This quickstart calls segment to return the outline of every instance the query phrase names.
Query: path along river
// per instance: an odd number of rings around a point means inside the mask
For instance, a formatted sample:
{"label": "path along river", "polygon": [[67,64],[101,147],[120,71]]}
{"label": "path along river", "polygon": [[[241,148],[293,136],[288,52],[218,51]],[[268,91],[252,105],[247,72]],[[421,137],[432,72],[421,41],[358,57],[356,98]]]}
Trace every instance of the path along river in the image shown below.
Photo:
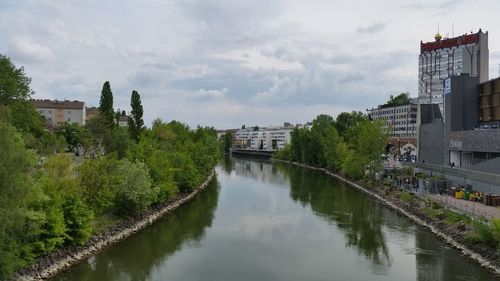
{"label": "path along river", "polygon": [[320,172],[287,164],[239,158],[228,158],[217,167],[218,179],[191,201],[170,213],[151,226],[130,238],[103,251],[50,280],[170,280],[174,281],[217,280],[261,281],[296,280],[337,280],[341,281],[378,280],[499,280],[440,241],[436,236],[357,190]]}

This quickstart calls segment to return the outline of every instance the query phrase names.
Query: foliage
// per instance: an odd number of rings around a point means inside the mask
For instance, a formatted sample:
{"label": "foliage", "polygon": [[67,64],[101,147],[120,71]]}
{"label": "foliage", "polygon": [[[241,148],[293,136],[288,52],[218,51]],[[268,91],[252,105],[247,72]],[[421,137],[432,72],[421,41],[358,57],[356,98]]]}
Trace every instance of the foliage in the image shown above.
{"label": "foliage", "polygon": [[339,115],[335,121],[331,116],[324,114],[319,115],[313,120],[311,129],[303,128],[294,128],[292,132],[292,138],[290,146],[284,150],[275,152],[273,158],[300,162],[310,165],[320,167],[325,167],[334,172],[344,172],[350,179],[360,180],[365,174],[367,170],[373,179],[375,174],[383,169],[383,164],[380,156],[383,152],[387,141],[387,134],[382,128],[382,124],[378,122],[372,122],[366,119],[366,116],[359,112],[345,113]]}
{"label": "foliage", "polygon": [[339,135],[343,137],[347,143],[351,143],[353,141],[351,135],[355,131],[354,129],[360,122],[368,119],[366,115],[361,112],[357,111],[352,111],[351,113],[345,112],[340,113],[336,118],[335,127],[338,131]]}
{"label": "foliage", "polygon": [[3,122],[0,122],[0,224],[0,278],[2,279],[12,273],[15,269],[26,265],[26,261],[22,258],[23,246],[23,227],[29,213],[28,208],[32,186],[31,174],[34,168],[36,162],[34,152],[25,148],[21,134],[11,126]]}
{"label": "foliage", "polygon": [[89,142],[90,136],[86,130],[81,126],[77,123],[71,123],[65,122],[59,126],[56,130],[56,135],[64,137],[66,141],[68,148],[69,152],[74,152],[78,150],[81,146],[82,148],[88,146]]}
{"label": "foliage", "polygon": [[145,209],[155,201],[156,197],[156,191],[151,188],[151,182],[147,168],[142,162],[133,163],[126,160],[122,160],[117,170],[117,172],[119,179],[112,188],[116,193],[114,200],[114,204],[118,214],[123,215],[131,215]]}
{"label": "foliage", "polygon": [[223,151],[225,153],[229,153],[231,148],[233,144],[233,135],[231,132],[227,131],[226,131],[222,137]]}
{"label": "foliage", "polygon": [[492,248],[496,248],[498,246],[499,240],[497,240],[491,228],[484,222],[478,221],[474,221],[473,224],[473,230],[468,236],[468,237],[472,242],[485,244],[486,245]]}
{"label": "foliage", "polygon": [[401,192],[400,197],[400,198],[403,202],[408,203],[412,200],[412,195],[408,192],[404,191],[406,192]]}
{"label": "foliage", "polygon": [[113,209],[113,202],[115,190],[113,188],[120,179],[119,178],[118,170],[120,161],[113,155],[101,157],[93,160],[86,161],[79,166],[77,171],[83,198],[86,204],[90,206],[96,215],[100,215]]}
{"label": "foliage", "polygon": [[114,123],[114,119],[113,98],[113,93],[112,93],[109,81],[105,81],[101,93],[99,111],[108,126],[113,127]]}
{"label": "foliage", "polygon": [[408,92],[404,92],[395,97],[392,94],[390,97],[389,101],[385,104],[381,106],[382,108],[399,106],[408,105],[410,102],[410,96]]}
{"label": "foliage", "polygon": [[288,161],[292,161],[293,159],[292,153],[291,146],[290,144],[286,144],[282,149],[279,149],[274,152],[272,156],[274,159],[278,159]]}
{"label": "foliage", "polygon": [[92,227],[91,223],[93,218],[93,211],[83,201],[80,196],[70,195],[64,201],[62,207],[64,214],[65,221],[67,229],[66,235],[67,243],[81,245],[85,243],[90,237],[92,233]]}
{"label": "foliage", "polygon": [[24,74],[24,67],[16,68],[9,58],[4,55],[0,54],[0,105],[8,105],[15,101],[20,100],[26,100],[30,97],[31,93],[30,88],[31,79]]}
{"label": "foliage", "polygon": [[116,153],[117,157],[121,159],[125,158],[130,142],[130,137],[128,133],[126,128],[122,127],[113,127],[108,138],[108,134],[104,139],[104,146],[106,153]]}
{"label": "foliage", "polygon": [[141,133],[143,129],[144,124],[143,117],[143,105],[142,107],[140,96],[138,92],[134,90],[133,92],[132,90],[131,101],[131,116],[129,117],[128,126],[129,132],[131,136],[131,138],[137,142]]}
{"label": "foliage", "polygon": [[[156,119],[152,129],[145,128],[142,120],[143,110],[138,92],[134,91],[132,95],[132,117],[137,130],[132,136],[135,140],[130,142],[130,135],[127,129],[115,125],[112,92],[108,81],[104,84],[100,104],[100,113],[83,126],[65,123],[53,132],[44,128],[44,120],[35,110],[33,103],[29,101],[29,79],[24,74],[24,70],[15,68],[8,58],[0,55],[0,261],[0,280],[8,279],[17,269],[30,265],[39,257],[65,245],[83,245],[96,230],[102,230],[104,226],[116,222],[119,215],[125,217],[141,211],[156,203],[162,203],[176,195],[180,191],[188,192],[196,188],[216,164],[219,153],[219,146],[214,128],[199,127],[192,131],[186,124],[175,121],[168,123]],[[91,151],[92,159],[74,161],[73,153],[61,153],[66,146],[70,152]]]}

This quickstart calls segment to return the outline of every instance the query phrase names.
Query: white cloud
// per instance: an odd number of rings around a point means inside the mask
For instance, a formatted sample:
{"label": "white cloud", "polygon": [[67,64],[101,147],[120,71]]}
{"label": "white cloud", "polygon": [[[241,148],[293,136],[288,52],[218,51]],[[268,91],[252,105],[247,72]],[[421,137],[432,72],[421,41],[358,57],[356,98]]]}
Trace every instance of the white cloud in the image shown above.
{"label": "white cloud", "polygon": [[27,63],[36,62],[46,62],[51,61],[54,57],[54,55],[50,48],[39,44],[30,38],[26,36],[16,36],[8,41],[8,54],[14,58],[22,62],[29,62]]}
{"label": "white cloud", "polygon": [[224,88],[219,90],[215,89],[211,89],[209,90],[205,89],[201,89],[197,91],[193,97],[193,100],[203,101],[207,101],[215,99],[220,99],[226,97],[227,92],[228,94],[228,88]]}
{"label": "white cloud", "polygon": [[303,122],[311,120],[319,113],[337,114],[341,110],[363,110],[384,102],[390,94],[407,91],[416,96],[419,41],[431,41],[440,21],[442,34],[451,33],[451,22],[455,23],[455,35],[480,28],[489,31],[490,77],[497,77],[500,60],[500,29],[495,11],[500,10],[500,1],[480,0],[481,5],[469,0],[414,0],[403,6],[399,0],[340,1],[264,0],[220,1],[215,0],[149,1],[98,1],[12,0],[0,2],[0,52],[11,56],[16,65],[25,67],[26,72],[32,79],[32,87],[39,98],[80,98],[93,105],[97,105],[103,81],[110,80],[115,99],[115,107],[128,110],[131,90],[137,89],[143,99],[146,120],[151,121],[155,118],[183,120],[193,126],[200,124],[226,128],[248,124],[277,125],[284,121]]}

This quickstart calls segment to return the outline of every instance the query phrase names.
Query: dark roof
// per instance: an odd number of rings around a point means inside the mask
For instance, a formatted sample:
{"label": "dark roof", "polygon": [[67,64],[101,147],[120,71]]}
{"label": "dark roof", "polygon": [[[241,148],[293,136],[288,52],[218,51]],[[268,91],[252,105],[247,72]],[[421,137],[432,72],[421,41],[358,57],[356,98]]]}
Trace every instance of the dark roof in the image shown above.
{"label": "dark roof", "polygon": [[83,109],[84,107],[84,102],[75,100],[73,101],[66,100],[62,101],[54,100],[47,100],[49,99],[42,100],[36,99],[38,100],[32,100],[32,101],[36,108],[49,108],[70,109]]}

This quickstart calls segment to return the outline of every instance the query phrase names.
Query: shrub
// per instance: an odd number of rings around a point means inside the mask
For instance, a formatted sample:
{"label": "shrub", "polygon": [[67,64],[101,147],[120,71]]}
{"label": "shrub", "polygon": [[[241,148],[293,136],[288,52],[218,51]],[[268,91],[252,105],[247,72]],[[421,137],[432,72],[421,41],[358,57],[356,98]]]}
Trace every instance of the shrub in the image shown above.
{"label": "shrub", "polygon": [[403,192],[400,194],[400,198],[403,202],[408,203],[413,199],[413,196],[408,192]]}
{"label": "shrub", "polygon": [[476,243],[481,243],[493,248],[496,248],[498,244],[498,240],[495,239],[495,236],[492,230],[488,225],[483,222],[475,221],[473,224],[474,228],[472,233],[469,234],[468,238],[472,241]]}

